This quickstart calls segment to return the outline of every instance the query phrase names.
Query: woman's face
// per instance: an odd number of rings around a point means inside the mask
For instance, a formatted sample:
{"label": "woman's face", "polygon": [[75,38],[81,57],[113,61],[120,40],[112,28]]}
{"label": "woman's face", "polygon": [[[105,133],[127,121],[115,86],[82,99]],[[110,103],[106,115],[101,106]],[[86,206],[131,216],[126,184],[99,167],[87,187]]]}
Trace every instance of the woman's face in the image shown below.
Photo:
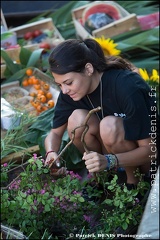
{"label": "woman's face", "polygon": [[92,77],[86,71],[83,73],[70,72],[63,75],[61,75],[53,73],[52,74],[55,80],[55,82],[61,89],[63,93],[64,94],[68,94],[74,101],[78,101],[86,95],[92,91],[93,84]]}

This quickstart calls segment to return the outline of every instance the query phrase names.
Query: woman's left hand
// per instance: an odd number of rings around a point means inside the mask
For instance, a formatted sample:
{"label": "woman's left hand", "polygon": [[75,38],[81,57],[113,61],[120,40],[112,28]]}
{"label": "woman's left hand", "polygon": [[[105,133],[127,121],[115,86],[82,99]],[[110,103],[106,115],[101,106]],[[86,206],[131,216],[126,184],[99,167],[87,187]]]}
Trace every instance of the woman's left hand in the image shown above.
{"label": "woman's left hand", "polygon": [[85,163],[86,167],[90,173],[96,172],[100,172],[106,169],[108,162],[107,164],[107,160],[105,156],[96,152],[91,152],[87,153],[85,152],[83,156],[82,160],[85,160]]}

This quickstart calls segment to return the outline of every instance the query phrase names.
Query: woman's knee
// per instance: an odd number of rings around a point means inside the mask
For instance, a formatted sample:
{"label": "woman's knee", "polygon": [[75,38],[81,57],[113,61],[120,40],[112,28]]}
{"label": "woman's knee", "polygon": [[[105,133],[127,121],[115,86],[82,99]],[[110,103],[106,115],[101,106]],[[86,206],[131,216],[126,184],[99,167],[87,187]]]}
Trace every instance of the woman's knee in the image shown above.
{"label": "woman's knee", "polygon": [[73,128],[74,126],[78,126],[82,124],[83,123],[86,116],[88,112],[89,111],[81,109],[78,109],[74,110],[68,119],[68,127],[72,126],[70,127]]}
{"label": "woman's knee", "polygon": [[[76,137],[81,137],[82,133],[84,130],[83,124],[84,124],[86,117],[88,113],[88,110],[82,109],[78,109],[74,111],[73,112],[69,118],[68,121],[68,125],[67,129],[70,137],[71,135],[72,130],[76,128],[77,127],[82,125],[83,126],[77,129],[76,130]],[[96,115],[94,114],[92,114],[87,122],[87,124],[89,127],[88,132],[87,130],[86,137],[88,134],[97,135],[99,134],[99,121]]]}
{"label": "woman's knee", "polygon": [[[89,111],[81,109],[78,109],[74,110],[68,119],[68,126],[67,128],[69,136],[70,136],[72,131],[77,127],[83,124],[83,123],[88,112]],[[83,128],[78,128],[76,131],[76,135],[79,134],[77,135],[81,135],[82,131],[83,133],[84,128],[82,127]]]}
{"label": "woman's knee", "polygon": [[117,141],[124,140],[124,135],[123,120],[121,118],[112,116],[107,116],[101,121],[100,126],[100,134],[103,141],[104,142],[109,146],[111,146],[117,142]]}

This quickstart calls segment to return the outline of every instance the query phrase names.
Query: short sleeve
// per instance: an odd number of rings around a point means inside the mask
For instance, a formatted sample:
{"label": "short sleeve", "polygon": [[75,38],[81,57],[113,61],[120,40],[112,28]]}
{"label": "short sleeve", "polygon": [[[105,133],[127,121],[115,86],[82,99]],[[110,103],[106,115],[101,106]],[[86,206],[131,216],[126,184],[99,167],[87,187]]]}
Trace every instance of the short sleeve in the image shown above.
{"label": "short sleeve", "polygon": [[151,126],[150,125],[150,112],[151,102],[149,101],[149,97],[145,97],[142,93],[142,92],[137,90],[136,92],[132,93],[132,95],[128,98],[127,99],[125,104],[124,105],[124,111],[126,116],[124,119],[123,124],[124,122],[125,138],[127,140],[138,140],[148,138],[149,136]]}
{"label": "short sleeve", "polygon": [[69,117],[76,108],[74,105],[75,105],[74,102],[73,102],[69,99],[67,95],[65,96],[61,93],[60,93],[58,98],[57,103],[55,107],[54,115],[53,120],[52,128],[56,128],[61,126],[68,122],[68,119]]}

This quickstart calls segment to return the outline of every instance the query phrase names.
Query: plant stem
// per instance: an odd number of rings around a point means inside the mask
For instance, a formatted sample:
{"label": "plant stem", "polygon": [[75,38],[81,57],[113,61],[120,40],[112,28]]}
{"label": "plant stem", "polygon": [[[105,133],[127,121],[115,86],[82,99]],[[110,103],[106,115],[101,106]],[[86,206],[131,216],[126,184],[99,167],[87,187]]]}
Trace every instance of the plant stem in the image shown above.
{"label": "plant stem", "polygon": [[[56,160],[62,155],[69,146],[70,145],[73,143],[75,136],[75,132],[78,128],[85,127],[85,128],[81,136],[81,141],[85,150],[88,155],[89,151],[86,144],[84,139],[85,135],[87,132],[89,128],[88,124],[87,124],[89,119],[92,114],[100,110],[101,108],[102,107],[99,107],[95,108],[90,111],[89,112],[86,117],[83,124],[79,126],[72,130],[71,134],[72,134],[71,140],[70,141],[62,150],[57,157],[57,158],[52,160],[49,166],[50,169],[51,167]],[[97,183],[97,177],[95,172],[94,174],[93,174],[96,181]]]}

